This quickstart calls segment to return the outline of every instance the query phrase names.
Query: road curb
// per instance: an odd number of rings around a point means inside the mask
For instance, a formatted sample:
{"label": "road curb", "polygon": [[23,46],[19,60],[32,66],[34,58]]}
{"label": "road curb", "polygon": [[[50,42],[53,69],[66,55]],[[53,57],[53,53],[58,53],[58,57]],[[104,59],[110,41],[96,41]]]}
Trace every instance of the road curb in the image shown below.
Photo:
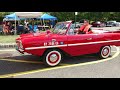
{"label": "road curb", "polygon": [[0,48],[15,48],[16,47],[16,43],[0,43]]}

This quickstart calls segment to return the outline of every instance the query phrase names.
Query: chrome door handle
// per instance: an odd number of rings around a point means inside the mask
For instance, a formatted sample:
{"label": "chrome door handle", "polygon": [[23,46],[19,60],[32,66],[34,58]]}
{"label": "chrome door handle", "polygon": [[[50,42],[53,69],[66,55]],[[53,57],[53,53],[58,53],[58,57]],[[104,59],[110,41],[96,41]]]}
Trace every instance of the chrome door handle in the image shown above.
{"label": "chrome door handle", "polygon": [[92,40],[92,38],[88,38],[87,40]]}

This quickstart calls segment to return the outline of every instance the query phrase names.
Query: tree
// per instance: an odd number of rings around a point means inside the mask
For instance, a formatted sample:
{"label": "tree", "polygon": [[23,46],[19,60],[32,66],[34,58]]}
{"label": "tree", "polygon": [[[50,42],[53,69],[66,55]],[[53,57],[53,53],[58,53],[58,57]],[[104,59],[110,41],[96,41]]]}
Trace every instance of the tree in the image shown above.
{"label": "tree", "polygon": [[2,21],[5,15],[8,15],[14,12],[0,12],[0,21]]}
{"label": "tree", "polygon": [[[113,20],[120,21],[120,12],[78,12],[77,19],[77,21],[80,21],[82,19],[88,19],[94,21],[100,21],[98,20],[103,21]],[[50,14],[57,17],[59,21],[60,21],[74,20],[75,19],[74,12],[49,12],[49,14]]]}

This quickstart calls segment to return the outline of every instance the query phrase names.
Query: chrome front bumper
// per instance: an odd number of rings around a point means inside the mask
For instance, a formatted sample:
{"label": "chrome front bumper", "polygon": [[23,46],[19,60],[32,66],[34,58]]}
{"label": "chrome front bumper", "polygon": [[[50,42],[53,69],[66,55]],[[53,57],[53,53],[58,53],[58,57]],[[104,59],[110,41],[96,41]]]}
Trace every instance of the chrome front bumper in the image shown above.
{"label": "chrome front bumper", "polygon": [[19,48],[17,45],[16,49],[17,51],[23,54],[24,54],[24,50]]}

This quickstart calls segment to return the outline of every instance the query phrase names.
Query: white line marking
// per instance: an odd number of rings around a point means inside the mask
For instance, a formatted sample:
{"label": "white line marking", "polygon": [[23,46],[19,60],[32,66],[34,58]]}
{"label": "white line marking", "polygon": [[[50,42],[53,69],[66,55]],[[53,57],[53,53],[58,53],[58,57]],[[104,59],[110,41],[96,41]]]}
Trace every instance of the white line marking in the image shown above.
{"label": "white line marking", "polygon": [[39,64],[43,64],[43,62],[33,61],[20,60],[7,59],[2,59],[2,57],[0,61],[7,61],[14,62],[27,63]]}
{"label": "white line marking", "polygon": [[0,52],[5,51],[16,51],[16,49],[9,49],[5,50],[0,50]]}

